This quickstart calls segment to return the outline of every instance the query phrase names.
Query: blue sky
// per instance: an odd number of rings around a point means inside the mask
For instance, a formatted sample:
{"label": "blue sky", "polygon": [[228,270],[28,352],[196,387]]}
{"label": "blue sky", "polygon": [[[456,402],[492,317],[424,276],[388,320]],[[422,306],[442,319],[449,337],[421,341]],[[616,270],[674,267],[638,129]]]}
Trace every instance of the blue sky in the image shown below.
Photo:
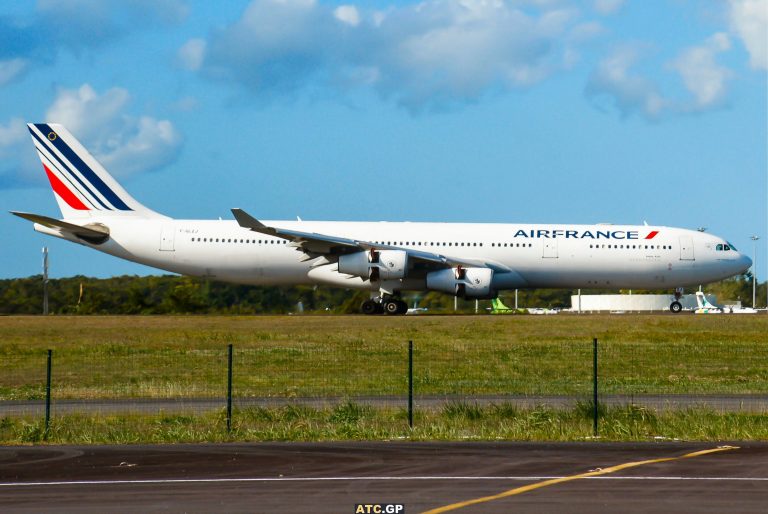
{"label": "blue sky", "polygon": [[[140,202],[177,218],[230,218],[230,207],[240,207],[263,219],[302,219],[578,223],[643,223],[709,229],[752,255],[751,234],[761,235],[757,275],[764,280],[768,215],[767,0],[569,1],[556,0],[380,2],[339,3],[307,0],[266,0],[219,2],[131,0],[41,0],[0,3],[0,202],[5,209],[60,215],[23,123],[41,121],[64,123]],[[39,274],[41,246],[51,247],[52,276],[142,274],[156,272],[33,232],[29,223],[8,214],[0,217],[0,263],[4,278]]]}

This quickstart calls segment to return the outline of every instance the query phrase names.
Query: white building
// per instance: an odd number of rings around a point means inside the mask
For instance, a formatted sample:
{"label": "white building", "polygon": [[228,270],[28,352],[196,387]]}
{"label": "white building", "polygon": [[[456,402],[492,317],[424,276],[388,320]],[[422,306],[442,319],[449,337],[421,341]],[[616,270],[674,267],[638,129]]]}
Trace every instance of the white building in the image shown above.
{"label": "white building", "polygon": [[[571,295],[571,312],[617,311],[636,312],[640,311],[651,312],[669,311],[670,305],[675,299],[673,294],[639,294],[635,295],[629,294],[603,294],[599,295]],[[697,309],[697,303],[695,294],[685,294],[679,300],[684,309]],[[718,305],[716,295],[705,295],[712,305]]]}

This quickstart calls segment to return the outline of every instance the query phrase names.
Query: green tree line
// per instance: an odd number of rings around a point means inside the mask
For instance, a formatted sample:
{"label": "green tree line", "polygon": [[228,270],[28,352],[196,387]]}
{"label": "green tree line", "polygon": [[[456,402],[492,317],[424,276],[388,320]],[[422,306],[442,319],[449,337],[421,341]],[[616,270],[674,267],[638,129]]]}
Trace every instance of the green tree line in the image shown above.
{"label": "green tree line", "polygon": [[[361,303],[369,296],[368,292],[330,288],[325,286],[266,287],[229,284],[188,277],[164,275],[160,276],[121,276],[103,279],[80,276],[50,280],[48,285],[49,297],[49,312],[53,314],[284,314],[301,312],[320,313],[357,313]],[[0,314],[38,314],[42,312],[43,290],[42,276],[35,276],[0,280]],[[705,291],[716,295],[719,301],[740,300],[744,306],[752,306],[752,276],[748,274],[705,286]],[[518,305],[524,307],[568,308],[573,290],[519,290]],[[408,293],[404,298],[410,305],[428,308],[430,312],[453,312],[454,298],[443,293]],[[475,312],[475,300],[457,300],[459,312]],[[766,282],[758,285],[757,306],[766,306]],[[508,306],[514,305],[514,291],[506,291],[500,296]],[[617,293],[613,291],[583,289],[581,294]],[[671,293],[673,290],[645,291],[635,290],[634,294],[651,293]],[[490,305],[490,301],[479,301],[479,308],[483,313]]]}

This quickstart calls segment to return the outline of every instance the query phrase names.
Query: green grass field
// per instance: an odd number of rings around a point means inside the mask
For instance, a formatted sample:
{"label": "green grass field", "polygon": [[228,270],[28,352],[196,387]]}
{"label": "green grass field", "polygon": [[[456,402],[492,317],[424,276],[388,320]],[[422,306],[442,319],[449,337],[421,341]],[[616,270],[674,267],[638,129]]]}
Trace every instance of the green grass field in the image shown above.
{"label": "green grass field", "polygon": [[[54,415],[47,441],[59,443],[110,443],[281,440],[413,439],[418,440],[584,440],[593,434],[587,400],[592,390],[592,338],[599,338],[600,394],[768,394],[768,316],[620,315],[558,316],[432,316],[396,318],[351,316],[164,317],[0,317],[0,400],[43,399],[47,349],[53,349],[53,381]],[[234,396],[239,397],[320,397],[395,396],[404,399],[407,389],[407,341],[414,340],[414,378],[416,395],[446,395],[454,399],[446,405],[417,409],[414,430],[408,428],[404,409],[343,402],[325,407],[297,404],[236,409],[232,433],[226,433],[223,411],[185,414],[145,413],[107,414],[85,408],[82,413],[56,413],[56,399],[224,398],[226,387],[227,344],[234,344]],[[603,440],[730,439],[768,439],[768,425],[764,413],[720,413],[703,408],[659,412],[630,406],[602,408],[600,431]],[[462,396],[519,394],[568,395],[581,401],[575,408],[519,407],[503,402],[476,406]],[[40,418],[25,415],[0,418],[0,444],[36,443],[43,440],[43,426]]]}
{"label": "green grass field", "polygon": [[551,316],[432,316],[395,318],[351,316],[178,317],[0,317],[0,400],[40,399],[44,393],[46,349],[53,349],[53,389],[55,398],[91,399],[116,398],[220,397],[226,385],[226,345],[231,342],[235,347],[234,392],[240,397],[274,397],[400,395],[406,393],[407,340],[414,340],[414,374],[416,394],[550,394],[589,395],[592,385],[592,337],[599,338],[601,394],[768,394],[768,316],[620,315]]}

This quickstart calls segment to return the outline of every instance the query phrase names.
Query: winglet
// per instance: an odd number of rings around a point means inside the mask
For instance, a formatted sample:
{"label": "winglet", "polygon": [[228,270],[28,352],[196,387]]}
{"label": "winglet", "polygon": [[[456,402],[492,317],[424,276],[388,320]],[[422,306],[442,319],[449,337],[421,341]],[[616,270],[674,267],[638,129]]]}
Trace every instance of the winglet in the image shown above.
{"label": "winglet", "polygon": [[277,231],[273,228],[265,225],[258,220],[239,208],[233,208],[231,211],[236,220],[241,227],[265,234],[275,235]]}

